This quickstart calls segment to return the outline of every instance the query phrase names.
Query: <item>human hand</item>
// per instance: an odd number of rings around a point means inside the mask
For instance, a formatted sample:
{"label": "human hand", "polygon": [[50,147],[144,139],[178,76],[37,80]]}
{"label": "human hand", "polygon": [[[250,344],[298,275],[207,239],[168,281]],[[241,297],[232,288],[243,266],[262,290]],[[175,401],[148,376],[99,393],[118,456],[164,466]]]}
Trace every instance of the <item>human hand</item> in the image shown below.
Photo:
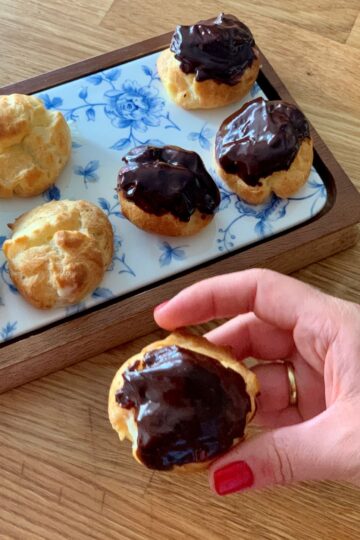
{"label": "human hand", "polygon": [[344,480],[360,485],[360,306],[326,295],[311,287],[292,278],[268,270],[254,269],[204,280],[182,291],[173,298],[155,309],[154,316],[158,325],[168,330],[220,318],[235,317],[206,335],[209,340],[220,345],[230,345],[240,361],[250,356],[266,361],[285,360],[294,364],[298,398],[296,406],[289,406],[289,384],[287,372],[283,364],[266,362],[254,368],[259,380],[261,393],[257,401],[256,423],[270,429],[241,443],[212,464],[209,470],[210,486],[221,495],[252,487],[257,488],[306,480]]}

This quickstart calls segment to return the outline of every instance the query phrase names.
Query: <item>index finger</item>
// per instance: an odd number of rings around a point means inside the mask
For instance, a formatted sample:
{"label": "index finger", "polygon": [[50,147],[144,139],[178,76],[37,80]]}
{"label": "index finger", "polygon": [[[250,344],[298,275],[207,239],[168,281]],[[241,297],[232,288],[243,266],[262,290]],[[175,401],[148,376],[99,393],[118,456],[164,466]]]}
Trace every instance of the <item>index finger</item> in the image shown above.
{"label": "index finger", "polygon": [[202,323],[213,319],[232,317],[241,313],[254,312],[257,317],[282,329],[293,330],[300,315],[309,315],[309,321],[320,315],[324,316],[324,305],[326,296],[312,287],[293,278],[265,269],[251,269],[240,272],[214,277],[197,283],[183,290],[170,300],[154,310],[154,317],[158,325],[168,330],[172,330],[184,326]]}

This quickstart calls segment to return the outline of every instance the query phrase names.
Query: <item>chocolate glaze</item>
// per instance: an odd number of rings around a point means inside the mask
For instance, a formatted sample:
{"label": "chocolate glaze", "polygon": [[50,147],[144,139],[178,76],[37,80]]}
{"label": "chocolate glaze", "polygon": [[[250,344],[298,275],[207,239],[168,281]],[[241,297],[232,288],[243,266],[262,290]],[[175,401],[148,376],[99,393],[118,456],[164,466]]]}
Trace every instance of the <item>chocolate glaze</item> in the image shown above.
{"label": "chocolate glaze", "polygon": [[247,103],[240,109],[224,120],[216,136],[216,159],[225,172],[236,175],[249,185],[256,186],[260,178],[267,177],[276,171],[287,170],[293,161],[303,140],[310,137],[309,125],[303,113],[294,105],[280,101],[265,101],[261,97]]}
{"label": "chocolate glaze", "polygon": [[254,48],[255,43],[249,28],[234,16],[221,14],[209,22],[203,21],[191,26],[177,26],[170,45],[170,50],[175,54],[175,58],[179,60],[181,69],[185,74],[195,73],[195,79],[200,82],[210,79],[233,86],[238,83],[245,69],[251,65],[256,55]]}
{"label": "chocolate glaze", "polygon": [[135,408],[135,417],[138,429],[138,444],[137,455],[141,462],[151,469],[168,470],[177,465],[208,460],[229,449],[235,439],[243,436],[246,420],[246,415],[251,409],[250,399],[246,391],[245,381],[240,374],[224,366],[213,358],[173,345],[147,352],[142,361],[136,361],[123,375],[124,385],[116,394],[116,400],[119,405],[127,409]]}
{"label": "chocolate glaze", "polygon": [[122,192],[128,200],[134,203],[146,212],[159,216],[170,213],[181,221],[188,222],[196,209],[203,214],[212,215],[215,211],[220,202],[220,195],[217,186],[206,170],[200,157],[197,153],[185,150],[176,146],[157,147],[153,146],[140,146],[130,151],[123,159],[126,164],[119,172],[118,181],[118,190]]}

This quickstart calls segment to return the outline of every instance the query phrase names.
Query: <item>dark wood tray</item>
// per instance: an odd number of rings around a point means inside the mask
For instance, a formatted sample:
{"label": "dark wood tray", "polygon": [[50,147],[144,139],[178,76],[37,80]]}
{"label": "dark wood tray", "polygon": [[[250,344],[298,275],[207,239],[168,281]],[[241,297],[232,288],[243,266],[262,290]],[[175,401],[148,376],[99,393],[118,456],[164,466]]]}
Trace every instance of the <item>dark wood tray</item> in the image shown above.
{"label": "dark wood tray", "polygon": [[[255,266],[271,268],[285,273],[289,273],[353,245],[357,238],[357,224],[360,219],[360,195],[313,127],[311,126],[315,152],[314,163],[327,188],[328,197],[324,209],[312,219],[289,230],[240,250],[224,255],[220,258],[116,299],[111,300],[86,311],[6,342],[0,345],[0,393],[4,391],[102,352],[136,337],[147,334],[155,328],[152,314],[153,306],[170,297],[183,288],[199,280],[219,274],[231,272]],[[0,88],[0,94],[20,93],[29,94],[41,91],[86,75],[156,52],[168,46],[172,33],[160,36],[23,81]],[[295,103],[293,99],[265,57],[260,52],[262,66],[258,79],[258,83],[269,99],[283,99]]]}

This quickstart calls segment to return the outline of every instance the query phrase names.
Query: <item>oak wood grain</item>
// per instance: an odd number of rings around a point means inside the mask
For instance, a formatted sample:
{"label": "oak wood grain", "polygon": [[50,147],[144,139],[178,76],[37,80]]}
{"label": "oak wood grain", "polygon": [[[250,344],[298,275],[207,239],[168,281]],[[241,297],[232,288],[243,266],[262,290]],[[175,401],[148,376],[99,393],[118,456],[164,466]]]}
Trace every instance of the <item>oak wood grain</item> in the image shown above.
{"label": "oak wood grain", "polygon": [[346,41],[347,45],[360,49],[360,15],[358,15],[348,36]]}
{"label": "oak wood grain", "polygon": [[[140,540],[189,539],[355,540],[360,537],[359,491],[351,486],[332,483],[310,484],[220,499],[210,495],[205,474],[184,476],[155,474],[141,468],[132,460],[128,444],[119,444],[107,421],[106,410],[107,388],[119,364],[145,344],[161,336],[158,331],[126,345],[9,392],[0,396],[0,538],[21,540],[58,539]],[[353,19],[359,3],[350,1],[278,2],[242,1],[204,2],[196,0],[165,4],[109,0],[55,0],[51,1],[0,0],[1,59],[0,86],[81,60],[169,30],[179,21],[187,22],[210,16],[222,9],[236,14],[249,24],[267,56],[356,186],[360,189],[359,94],[359,14]],[[360,247],[356,246],[296,273],[297,277],[333,294],[360,302]],[[212,325],[205,325],[197,329],[203,331]]]}

